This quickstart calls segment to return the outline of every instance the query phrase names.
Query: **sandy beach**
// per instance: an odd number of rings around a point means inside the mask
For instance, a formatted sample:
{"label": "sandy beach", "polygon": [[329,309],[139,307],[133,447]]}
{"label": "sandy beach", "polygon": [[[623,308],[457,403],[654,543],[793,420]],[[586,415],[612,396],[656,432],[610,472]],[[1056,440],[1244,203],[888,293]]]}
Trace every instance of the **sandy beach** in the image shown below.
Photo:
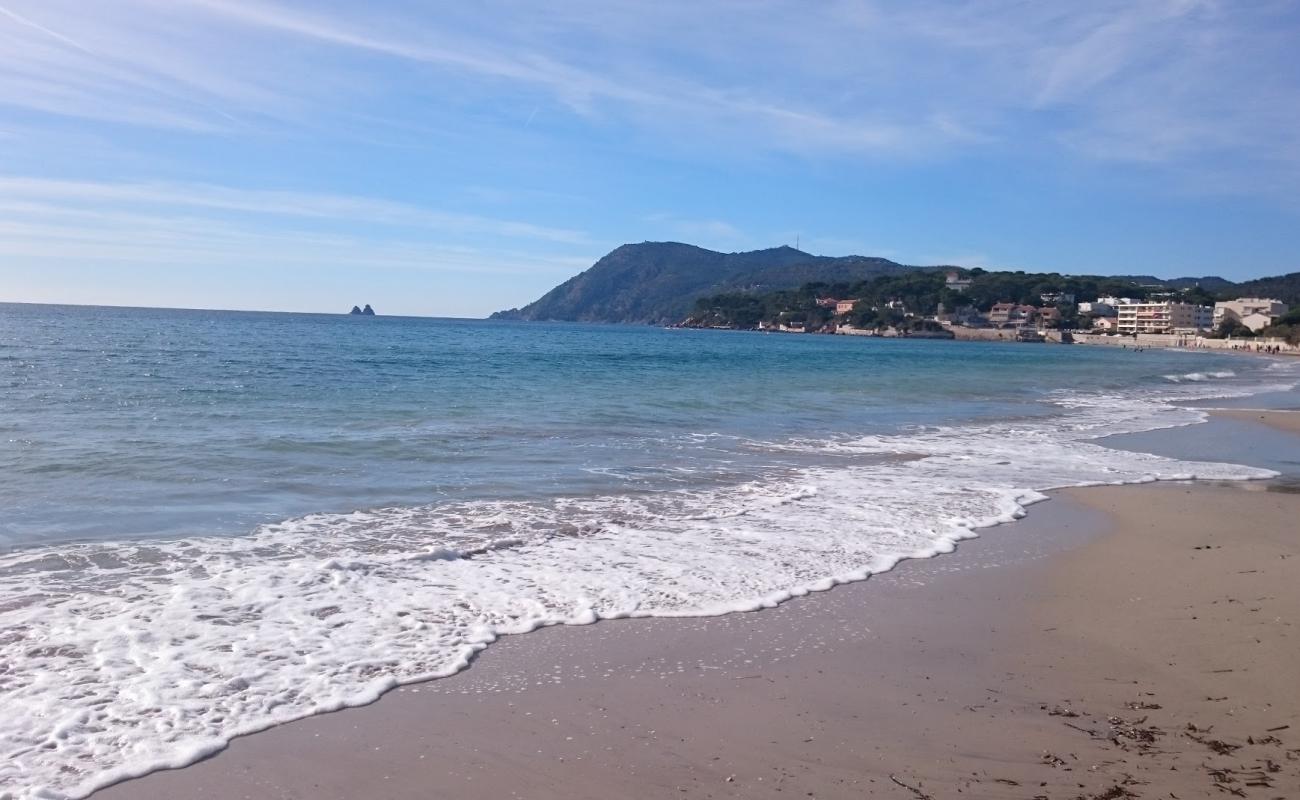
{"label": "sandy beach", "polygon": [[1276,429],[1292,433],[1300,434],[1300,411],[1292,410],[1242,409],[1214,409],[1211,413],[1216,416],[1261,424]]}
{"label": "sandy beach", "polygon": [[891,573],[758,613],[697,620],[635,620],[547,630],[501,641],[460,676],[394,691],[372,706],[313,718],[238,740],[217,756],[183,770],[158,773],[99,792],[95,798],[398,798],[825,797],[948,798],[1293,797],[1300,793],[1300,641],[1295,628],[1300,599],[1300,496],[1258,484],[1163,484],[1064,491],[1021,523],[996,528],[950,557],[906,563]]}

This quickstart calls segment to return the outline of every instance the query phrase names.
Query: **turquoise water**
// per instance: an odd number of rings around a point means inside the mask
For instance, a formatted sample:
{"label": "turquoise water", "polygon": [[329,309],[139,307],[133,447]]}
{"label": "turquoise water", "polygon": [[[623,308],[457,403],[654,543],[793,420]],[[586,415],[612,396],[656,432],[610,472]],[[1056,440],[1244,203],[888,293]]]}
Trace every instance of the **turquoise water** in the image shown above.
{"label": "turquoise water", "polygon": [[[1162,375],[1191,372],[1194,364],[1185,353],[787,336],[628,327],[520,324],[451,320],[9,305],[0,307],[0,503],[0,544],[246,532],[257,524],[313,512],[468,499],[519,498],[664,488],[684,480],[740,480],[803,458],[749,445],[795,438],[836,440],[859,433],[895,432],[907,426],[1054,414],[1042,401],[1051,394],[1167,384]],[[1241,359],[1206,355],[1194,359],[1201,368],[1241,369]]]}
{"label": "turquoise water", "polygon": [[451,674],[500,635],[614,617],[703,615],[755,609],[888,569],[900,559],[942,554],[979,528],[1014,519],[1050,487],[1196,477],[1263,478],[1263,470],[1103,449],[1098,437],[1197,423],[1203,416],[1178,402],[1283,389],[1297,382],[1293,364],[1223,354],[400,318],[0,305],[0,665],[0,797],[81,796],[106,782],[194,760],[266,725],[372,700],[398,683]]}

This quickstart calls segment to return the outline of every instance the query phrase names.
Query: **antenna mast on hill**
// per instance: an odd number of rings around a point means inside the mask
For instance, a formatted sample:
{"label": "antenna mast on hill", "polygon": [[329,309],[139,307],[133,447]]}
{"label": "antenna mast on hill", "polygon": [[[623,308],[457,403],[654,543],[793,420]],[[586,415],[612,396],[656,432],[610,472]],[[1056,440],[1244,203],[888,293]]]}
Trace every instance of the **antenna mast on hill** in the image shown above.
{"label": "antenna mast on hill", "polygon": [[800,237],[797,233],[796,240],[796,250],[800,250]]}

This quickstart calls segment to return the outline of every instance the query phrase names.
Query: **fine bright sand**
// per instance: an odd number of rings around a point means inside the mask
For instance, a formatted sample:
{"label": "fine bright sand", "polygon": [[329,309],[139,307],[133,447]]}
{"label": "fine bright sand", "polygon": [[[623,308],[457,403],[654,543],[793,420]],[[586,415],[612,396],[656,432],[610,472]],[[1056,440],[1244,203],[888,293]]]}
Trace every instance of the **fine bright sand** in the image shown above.
{"label": "fine bright sand", "polygon": [[237,740],[223,753],[187,769],[153,774],[97,793],[99,800],[215,798],[539,798],[934,798],[1299,798],[1300,784],[1300,496],[1265,485],[1157,484],[1064,491],[1021,523],[995,528],[951,556],[903,564],[891,573],[757,613],[707,619],[614,621],[505,638],[460,676],[394,691],[371,706],[308,719]]}

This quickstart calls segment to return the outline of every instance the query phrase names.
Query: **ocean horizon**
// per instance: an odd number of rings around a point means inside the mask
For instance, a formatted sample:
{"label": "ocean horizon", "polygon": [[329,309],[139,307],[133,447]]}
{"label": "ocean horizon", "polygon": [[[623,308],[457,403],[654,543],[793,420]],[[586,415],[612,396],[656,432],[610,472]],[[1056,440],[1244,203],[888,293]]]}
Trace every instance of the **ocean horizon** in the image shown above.
{"label": "ocean horizon", "polygon": [[1214,352],[668,330],[651,327],[303,313],[0,304],[0,502],[0,663],[0,798],[77,797],[124,778],[192,762],[223,747],[235,736],[322,712],[367,703],[397,685],[455,673],[498,637],[544,626],[640,616],[704,616],[758,609],[888,570],[901,560],[944,554],[981,529],[1017,519],[1052,488],[1187,479],[1243,480],[1270,477],[1267,469],[1106,449],[1102,437],[1199,424],[1206,416],[1186,403],[1290,390],[1300,379],[1300,363]]}

